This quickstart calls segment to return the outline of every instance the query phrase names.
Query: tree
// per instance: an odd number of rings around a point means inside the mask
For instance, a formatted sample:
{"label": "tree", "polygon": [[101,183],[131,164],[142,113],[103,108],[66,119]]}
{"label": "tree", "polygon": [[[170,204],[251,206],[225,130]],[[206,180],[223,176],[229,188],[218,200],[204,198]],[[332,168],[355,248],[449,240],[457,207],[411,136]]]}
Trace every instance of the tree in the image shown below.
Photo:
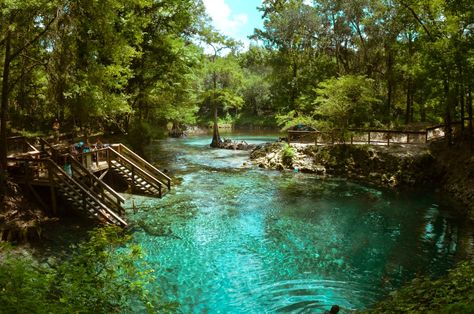
{"label": "tree", "polygon": [[332,129],[336,129],[340,131],[339,135],[341,140],[344,140],[348,128],[362,127],[376,123],[374,115],[375,107],[381,102],[376,97],[373,87],[373,81],[363,76],[358,76],[348,75],[337,78],[330,79],[320,84],[320,86],[317,90],[318,96],[315,101],[316,108],[315,110],[316,118],[322,121],[319,125]]}
{"label": "tree", "polygon": [[[218,110],[220,106],[224,108],[237,107],[241,106],[241,98],[234,94],[232,88],[235,82],[241,79],[238,65],[233,55],[240,44],[227,37],[220,34],[208,26],[202,30],[201,36],[201,40],[212,49],[212,53],[208,57],[208,61],[205,66],[206,70],[205,79],[204,77],[206,90],[203,95],[204,102],[209,104],[212,109],[213,121],[213,136],[210,147],[220,147],[222,143],[219,132],[218,121]],[[222,57],[221,54],[230,51],[227,57]]]}
{"label": "tree", "polygon": [[264,1],[260,9],[264,15],[264,30],[256,30],[253,37],[262,41],[267,49],[273,52],[269,57],[273,72],[270,77],[273,86],[272,91],[274,104],[281,110],[287,112],[296,109],[298,98],[303,94],[310,92],[321,81],[335,73],[331,67],[331,60],[324,58],[322,53],[327,47],[327,41],[325,37],[325,31],[321,17],[316,7],[308,5],[303,0],[291,0],[287,1]]}
{"label": "tree", "polygon": [[7,115],[9,107],[9,98],[12,87],[10,76],[13,63],[19,58],[20,54],[24,53],[33,45],[37,44],[42,36],[47,32],[58,17],[58,13],[56,9],[56,3],[48,1],[29,1],[25,3],[9,2],[4,2],[0,4],[0,9],[2,13],[0,20],[0,26],[3,31],[3,36],[0,41],[3,47],[2,91],[0,109],[0,196],[1,198],[0,203],[3,208],[3,198],[5,183],[7,164]]}

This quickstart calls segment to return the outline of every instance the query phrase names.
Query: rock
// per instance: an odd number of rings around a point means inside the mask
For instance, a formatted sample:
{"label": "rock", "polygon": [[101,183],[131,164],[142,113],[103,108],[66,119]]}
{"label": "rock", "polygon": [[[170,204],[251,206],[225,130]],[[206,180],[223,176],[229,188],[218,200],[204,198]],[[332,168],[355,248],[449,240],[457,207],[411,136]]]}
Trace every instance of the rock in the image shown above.
{"label": "rock", "polygon": [[[373,146],[369,148],[365,145],[342,145],[319,146],[311,145],[291,145],[295,152],[291,166],[302,172],[313,173],[320,175],[335,175],[380,184],[391,187],[398,186],[402,184],[409,185],[432,182],[436,172],[431,170],[434,159],[428,150],[415,148]],[[251,153],[251,161],[261,167],[275,169],[285,168],[281,161],[282,151],[286,144],[277,142],[258,146]],[[415,152],[408,153],[406,149],[411,149]]]}

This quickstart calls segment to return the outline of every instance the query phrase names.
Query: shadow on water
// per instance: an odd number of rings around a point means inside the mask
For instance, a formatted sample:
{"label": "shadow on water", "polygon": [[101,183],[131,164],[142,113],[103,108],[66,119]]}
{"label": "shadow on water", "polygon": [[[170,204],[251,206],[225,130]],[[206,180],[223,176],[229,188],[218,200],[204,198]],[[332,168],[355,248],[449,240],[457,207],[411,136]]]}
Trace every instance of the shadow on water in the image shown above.
{"label": "shadow on water", "polygon": [[[317,313],[329,309],[332,304],[341,305],[342,313],[367,307],[400,285],[418,275],[439,276],[454,264],[464,250],[459,243],[473,243],[472,230],[464,225],[462,219],[452,214],[452,203],[424,191],[399,192],[361,185],[341,179],[322,179],[313,175],[261,170],[248,165],[248,152],[213,150],[208,147],[209,137],[198,137],[181,140],[166,140],[154,144],[149,151],[160,167],[166,168],[181,181],[162,199],[133,196],[129,198],[130,218],[135,225],[134,240],[145,248],[148,262],[155,267],[158,285],[170,300],[179,302],[185,313],[267,313],[272,312]],[[133,215],[132,204],[140,210]],[[275,139],[258,137],[258,141]]]}

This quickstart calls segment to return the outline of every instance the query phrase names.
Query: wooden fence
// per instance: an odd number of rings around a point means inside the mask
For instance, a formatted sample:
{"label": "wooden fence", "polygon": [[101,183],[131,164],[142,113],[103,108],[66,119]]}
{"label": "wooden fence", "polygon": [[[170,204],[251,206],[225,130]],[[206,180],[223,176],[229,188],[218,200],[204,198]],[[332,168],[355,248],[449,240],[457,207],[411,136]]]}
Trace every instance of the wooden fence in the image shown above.
{"label": "wooden fence", "polygon": [[[444,139],[447,133],[446,125],[435,125],[420,131],[398,130],[360,129],[349,129],[344,132],[341,130],[333,130],[332,132],[310,131],[304,131],[292,130],[288,131],[288,142],[313,143],[316,145],[325,145],[343,143],[358,144],[381,145],[402,144],[425,144]],[[451,130],[454,135],[461,134],[462,125],[466,129],[466,121],[469,126],[469,118],[466,118],[461,121],[451,123]]]}

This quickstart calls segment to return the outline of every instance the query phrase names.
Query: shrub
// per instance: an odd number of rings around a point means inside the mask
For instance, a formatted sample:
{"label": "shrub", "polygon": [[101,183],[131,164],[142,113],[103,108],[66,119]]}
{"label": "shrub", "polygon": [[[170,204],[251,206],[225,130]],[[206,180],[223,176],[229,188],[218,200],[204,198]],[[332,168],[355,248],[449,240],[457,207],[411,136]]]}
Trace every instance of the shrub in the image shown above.
{"label": "shrub", "polygon": [[293,160],[295,155],[295,153],[293,149],[290,145],[286,143],[282,151],[282,160],[283,164],[287,166],[291,166],[293,164]]}
{"label": "shrub", "polygon": [[444,277],[434,280],[428,278],[424,279],[415,279],[409,284],[398,291],[392,294],[390,298],[374,306],[368,313],[474,313],[474,262],[464,262],[455,267]]}
{"label": "shrub", "polygon": [[29,257],[15,255],[6,249],[2,249],[0,268],[0,312],[5,313],[126,313],[133,311],[140,312],[168,312],[176,309],[175,304],[170,304],[161,303],[159,291],[148,292],[145,287],[153,280],[152,271],[142,260],[142,251],[137,245],[125,246],[129,241],[131,237],[121,235],[122,230],[117,227],[107,227],[98,229],[92,233],[90,241],[78,245],[72,257],[65,262],[55,262],[51,265],[39,263]]}

